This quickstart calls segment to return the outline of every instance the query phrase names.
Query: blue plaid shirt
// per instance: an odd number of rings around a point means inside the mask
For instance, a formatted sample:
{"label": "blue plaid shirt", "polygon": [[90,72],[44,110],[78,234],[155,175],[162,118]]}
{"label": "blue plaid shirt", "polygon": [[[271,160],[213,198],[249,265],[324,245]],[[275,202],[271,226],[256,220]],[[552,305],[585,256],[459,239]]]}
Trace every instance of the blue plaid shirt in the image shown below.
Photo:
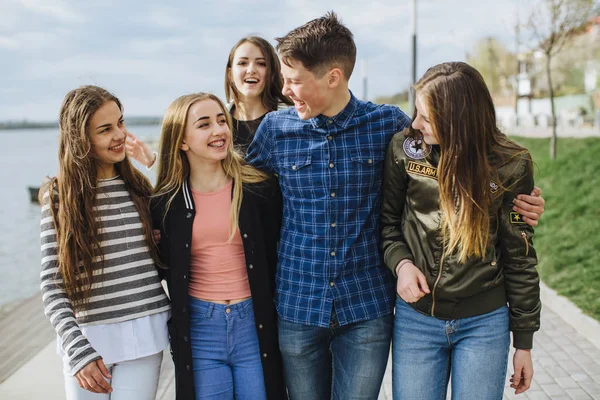
{"label": "blue plaid shirt", "polygon": [[278,174],[284,201],[283,216],[276,281],[276,308],[281,318],[294,323],[324,327],[329,326],[333,304],[340,325],[378,318],[392,313],[395,294],[393,275],[383,265],[379,247],[379,216],[381,200],[382,166],[387,146],[393,135],[409,125],[410,120],[398,107],[361,102],[351,94],[351,100],[339,114],[331,118],[321,115],[309,120],[301,120],[294,108],[269,113],[261,123],[249,148],[247,158],[250,163],[261,169]]}

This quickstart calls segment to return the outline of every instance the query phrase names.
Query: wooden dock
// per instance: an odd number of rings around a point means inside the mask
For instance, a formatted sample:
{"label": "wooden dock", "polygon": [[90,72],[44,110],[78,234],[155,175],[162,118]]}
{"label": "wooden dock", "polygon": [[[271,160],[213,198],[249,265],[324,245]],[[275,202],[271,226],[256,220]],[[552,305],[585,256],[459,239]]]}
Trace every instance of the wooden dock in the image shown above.
{"label": "wooden dock", "polygon": [[[35,356],[43,349],[56,340],[56,334],[51,324],[44,314],[41,296],[39,293],[17,304],[12,304],[0,311],[0,384],[6,380]],[[173,365],[169,349],[165,349],[156,400],[174,400],[174,382]]]}
{"label": "wooden dock", "polygon": [[43,313],[41,294],[37,294],[12,307],[0,315],[0,384],[4,381],[52,341],[56,335],[50,323]]}

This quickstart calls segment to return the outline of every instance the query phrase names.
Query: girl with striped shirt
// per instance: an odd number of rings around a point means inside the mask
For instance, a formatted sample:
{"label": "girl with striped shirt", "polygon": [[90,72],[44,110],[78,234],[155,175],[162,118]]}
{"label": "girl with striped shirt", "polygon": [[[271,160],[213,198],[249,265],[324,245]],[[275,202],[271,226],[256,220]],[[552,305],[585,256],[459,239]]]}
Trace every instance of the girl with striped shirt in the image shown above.
{"label": "girl with striped shirt", "polygon": [[163,351],[168,345],[167,321],[170,316],[170,304],[161,284],[155,263],[156,251],[153,243],[148,201],[152,188],[148,180],[132,166],[125,153],[126,130],[120,101],[104,89],[94,86],[84,86],[67,93],[62,105],[59,120],[59,174],[48,181],[40,192],[42,197],[41,242],[42,260],[41,283],[45,312],[57,332],[58,351],[63,360],[67,400],[106,399],[150,400],[155,399]]}

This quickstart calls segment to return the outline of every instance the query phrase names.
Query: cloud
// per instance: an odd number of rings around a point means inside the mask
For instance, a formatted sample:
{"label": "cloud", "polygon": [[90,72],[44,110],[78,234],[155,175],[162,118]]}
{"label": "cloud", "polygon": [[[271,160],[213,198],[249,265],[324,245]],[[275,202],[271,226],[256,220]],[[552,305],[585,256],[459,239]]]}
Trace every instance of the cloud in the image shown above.
{"label": "cloud", "polygon": [[70,22],[81,23],[85,22],[85,17],[74,9],[74,2],[68,3],[63,0],[17,0],[16,2],[28,10],[65,22]]}

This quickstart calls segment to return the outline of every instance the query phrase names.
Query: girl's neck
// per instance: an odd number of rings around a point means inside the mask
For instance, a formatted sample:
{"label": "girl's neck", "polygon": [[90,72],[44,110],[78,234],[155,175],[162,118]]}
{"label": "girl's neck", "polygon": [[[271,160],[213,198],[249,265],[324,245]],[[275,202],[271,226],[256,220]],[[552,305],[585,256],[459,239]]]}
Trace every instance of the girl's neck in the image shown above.
{"label": "girl's neck", "polygon": [[210,193],[215,192],[221,189],[232,180],[226,175],[221,162],[209,163],[194,163],[190,162],[190,183],[193,190],[203,193]]}
{"label": "girl's neck", "polygon": [[106,164],[108,165],[101,164],[97,164],[96,168],[97,170],[97,179],[109,179],[114,177],[117,176],[117,171],[115,165],[116,164]]}
{"label": "girl's neck", "polygon": [[264,115],[269,111],[264,106],[259,96],[249,99],[245,99],[235,103],[235,109],[234,107],[233,117],[238,120],[243,121],[249,121],[254,120]]}

